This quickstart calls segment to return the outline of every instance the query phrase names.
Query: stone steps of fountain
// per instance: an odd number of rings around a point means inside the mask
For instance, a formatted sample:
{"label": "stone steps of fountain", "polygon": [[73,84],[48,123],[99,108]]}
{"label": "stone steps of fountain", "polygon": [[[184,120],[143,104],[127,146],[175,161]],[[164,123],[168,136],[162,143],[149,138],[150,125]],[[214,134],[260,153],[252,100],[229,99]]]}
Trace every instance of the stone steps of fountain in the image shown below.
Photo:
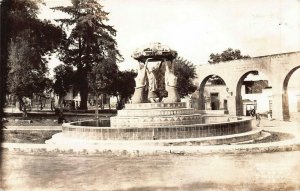
{"label": "stone steps of fountain", "polygon": [[195,114],[195,109],[191,108],[171,108],[173,109],[165,108],[161,108],[157,109],[150,109],[152,110],[146,109],[127,109],[119,110],[118,112],[118,116],[121,117],[144,117],[157,116],[161,116],[180,115],[186,115]]}
{"label": "stone steps of fountain", "polygon": [[191,114],[187,115],[178,115],[158,116],[146,116],[136,117],[138,116],[133,117],[123,116],[119,116],[111,117],[110,121],[111,125],[111,127],[156,127],[180,125],[184,125],[199,124],[203,123],[203,118],[201,114]]}
{"label": "stone steps of fountain", "polygon": [[63,133],[59,133],[54,135],[51,139],[46,142],[48,144],[57,144],[62,145],[66,144],[82,145],[86,144],[95,146],[98,145],[106,146],[111,145],[116,145],[122,146],[126,145],[128,146],[132,145],[157,146],[171,146],[174,148],[177,146],[187,145],[192,147],[195,146],[219,145],[230,144],[245,142],[258,139],[262,136],[262,130],[258,129],[253,130],[237,134],[226,135],[220,136],[214,136],[194,138],[186,138],[182,137],[181,139],[175,139],[153,140],[131,140],[133,139],[125,140],[116,140],[118,139],[113,140],[109,139],[105,140],[85,139],[79,138],[75,136],[67,136]]}

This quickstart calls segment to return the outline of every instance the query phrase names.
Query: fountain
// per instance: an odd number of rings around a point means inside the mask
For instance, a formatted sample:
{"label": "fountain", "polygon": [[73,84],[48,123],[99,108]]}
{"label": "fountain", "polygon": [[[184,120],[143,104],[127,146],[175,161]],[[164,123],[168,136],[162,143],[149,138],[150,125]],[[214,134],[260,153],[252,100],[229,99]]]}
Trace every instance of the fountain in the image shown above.
{"label": "fountain", "polygon": [[[136,50],[132,57],[139,62],[138,74],[135,79],[136,83],[135,91],[132,99],[132,103],[125,105],[125,109],[118,111],[117,116],[111,117],[110,120],[94,121],[81,121],[62,124],[62,133],[54,135],[52,139],[47,141],[49,143],[59,143],[63,140],[84,140],[94,144],[106,142],[121,141],[133,141],[137,142],[142,141],[149,143],[158,142],[164,145],[169,145],[187,141],[199,144],[226,144],[251,140],[261,136],[261,132],[256,130],[252,130],[252,121],[250,118],[224,115],[211,115],[198,112],[192,108],[188,108],[185,102],[180,102],[180,98],[177,91],[177,78],[174,73],[174,65],[173,61],[177,56],[177,52],[159,43],[155,43],[147,47]],[[165,88],[169,95],[160,102],[157,96],[157,79],[153,71],[160,68],[165,68]]]}

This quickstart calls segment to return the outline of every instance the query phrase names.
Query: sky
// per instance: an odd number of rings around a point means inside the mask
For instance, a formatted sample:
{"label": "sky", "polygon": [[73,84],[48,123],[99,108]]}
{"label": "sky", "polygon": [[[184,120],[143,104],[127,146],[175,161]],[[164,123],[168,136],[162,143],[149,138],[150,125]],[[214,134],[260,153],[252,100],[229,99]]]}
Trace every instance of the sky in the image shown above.
{"label": "sky", "polygon": [[[117,32],[116,40],[118,44],[118,47],[125,60],[119,66],[121,70],[130,69],[135,69],[138,62],[131,58],[133,51],[137,48],[142,47],[152,42],[160,42],[177,51],[180,56],[190,61],[196,65],[207,64],[210,53],[219,53],[228,48],[240,49],[242,54],[246,54],[252,57],[266,55],[296,51],[300,51],[300,1],[298,0],[227,0],[115,0],[101,0],[100,3],[104,6],[104,10],[110,13],[108,24],[113,25]],[[71,1],[65,0],[45,0],[46,4],[41,10],[40,17],[52,20],[56,18],[64,17],[64,15],[58,12],[54,13],[48,8],[58,6],[69,5]],[[60,62],[53,56],[52,61],[48,64],[51,69]]]}

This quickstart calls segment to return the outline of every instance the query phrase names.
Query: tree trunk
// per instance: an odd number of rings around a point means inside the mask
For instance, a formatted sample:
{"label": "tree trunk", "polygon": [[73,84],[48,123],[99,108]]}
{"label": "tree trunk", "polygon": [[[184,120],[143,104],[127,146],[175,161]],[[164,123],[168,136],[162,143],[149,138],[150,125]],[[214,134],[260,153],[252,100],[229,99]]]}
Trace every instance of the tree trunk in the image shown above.
{"label": "tree trunk", "polygon": [[101,94],[102,99],[101,100],[101,108],[103,111],[104,107],[104,94]]}
{"label": "tree trunk", "polygon": [[40,110],[44,109],[43,108],[42,99],[41,96],[39,100],[40,104]]}
{"label": "tree trunk", "polygon": [[119,110],[120,102],[119,96],[117,94],[116,99],[117,97],[116,109]]}
{"label": "tree trunk", "polygon": [[82,87],[80,90],[80,99],[81,97],[80,105],[80,109],[85,110],[87,110],[87,105],[88,95],[88,91],[86,87],[88,86],[85,87]]}
{"label": "tree trunk", "polygon": [[65,96],[59,96],[58,104],[59,108],[58,115],[58,123],[60,124],[64,122],[65,120],[63,114],[63,108],[64,110],[63,103],[63,97]]}
{"label": "tree trunk", "polygon": [[87,73],[87,71],[82,66],[82,59],[81,61],[82,55],[82,40],[79,36],[78,38],[79,46],[79,63],[78,63],[80,67],[78,69],[79,75],[80,73],[80,78],[81,78],[79,87],[80,95],[81,98],[80,105],[79,109],[83,110],[87,110],[88,91]]}
{"label": "tree trunk", "polygon": [[108,99],[109,103],[108,101],[109,111],[111,109],[110,96]]}
{"label": "tree trunk", "polygon": [[60,112],[62,113],[63,111],[63,96],[59,96],[58,104]]}
{"label": "tree trunk", "polygon": [[22,103],[23,103],[22,98],[18,98],[19,104],[19,111],[23,111],[23,109],[22,106],[23,108]]}
{"label": "tree trunk", "polygon": [[98,93],[96,93],[96,98],[95,102],[96,101],[95,113],[95,117],[98,121],[99,117],[98,106],[98,102],[99,98]]}
{"label": "tree trunk", "polygon": [[22,109],[21,108],[23,120],[24,119],[28,118],[27,117],[27,111],[25,101],[24,103],[23,98],[19,97],[19,100],[20,106]]}

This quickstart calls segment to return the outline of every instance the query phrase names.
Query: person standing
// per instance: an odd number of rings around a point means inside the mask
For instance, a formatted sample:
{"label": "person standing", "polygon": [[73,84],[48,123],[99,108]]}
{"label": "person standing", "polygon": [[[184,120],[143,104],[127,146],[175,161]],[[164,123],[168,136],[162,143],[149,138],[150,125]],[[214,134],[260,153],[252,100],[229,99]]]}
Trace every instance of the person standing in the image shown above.
{"label": "person standing", "polygon": [[255,109],[254,108],[250,111],[250,114],[253,118],[256,114]]}
{"label": "person standing", "polygon": [[259,127],[261,119],[260,113],[256,113],[256,126]]}

